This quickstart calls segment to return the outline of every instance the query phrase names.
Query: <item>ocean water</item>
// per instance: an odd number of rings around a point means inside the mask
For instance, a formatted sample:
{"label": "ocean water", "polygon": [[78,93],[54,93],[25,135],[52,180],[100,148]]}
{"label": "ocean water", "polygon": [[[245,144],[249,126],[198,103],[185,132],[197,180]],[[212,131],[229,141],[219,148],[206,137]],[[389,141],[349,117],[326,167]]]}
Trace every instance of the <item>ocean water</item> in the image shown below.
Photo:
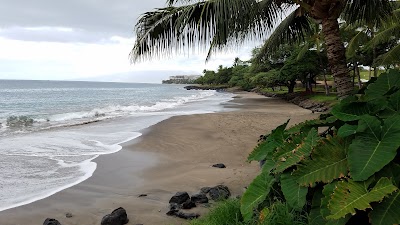
{"label": "ocean water", "polygon": [[90,177],[98,166],[92,160],[101,155],[113,153],[121,149],[120,144],[141,136],[141,130],[175,115],[210,113],[224,110],[221,104],[228,101],[232,98],[232,94],[213,91],[184,90],[183,85],[141,84],[125,83],[46,81],[34,81],[0,80],[0,211],[26,204],[44,198],[81,182]]}

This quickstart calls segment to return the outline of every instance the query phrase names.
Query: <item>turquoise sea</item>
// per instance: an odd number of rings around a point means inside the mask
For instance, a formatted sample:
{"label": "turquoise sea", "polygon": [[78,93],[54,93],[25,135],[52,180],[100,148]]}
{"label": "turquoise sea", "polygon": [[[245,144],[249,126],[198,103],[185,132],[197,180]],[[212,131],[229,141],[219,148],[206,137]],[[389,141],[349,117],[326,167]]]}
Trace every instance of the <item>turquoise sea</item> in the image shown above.
{"label": "turquoise sea", "polygon": [[120,144],[141,136],[140,131],[172,116],[190,114],[210,113],[224,110],[221,104],[232,99],[232,94],[213,91],[184,90],[183,85],[172,85],[148,84],[92,82],[57,81],[36,81],[0,80],[0,211],[26,204],[44,198],[83,181],[91,176],[98,165],[92,160],[101,155],[113,153],[121,149]]}

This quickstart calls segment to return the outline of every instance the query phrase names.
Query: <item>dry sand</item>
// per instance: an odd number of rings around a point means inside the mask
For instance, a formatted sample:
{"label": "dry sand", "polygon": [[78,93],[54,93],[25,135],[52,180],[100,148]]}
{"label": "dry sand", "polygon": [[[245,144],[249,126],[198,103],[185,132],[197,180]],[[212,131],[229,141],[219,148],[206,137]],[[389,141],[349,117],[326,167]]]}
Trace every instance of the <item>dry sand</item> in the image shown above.
{"label": "dry sand", "polygon": [[[97,169],[91,178],[77,185],[62,191],[45,199],[23,206],[0,212],[0,225],[41,225],[47,217],[56,218],[63,225],[99,225],[103,216],[109,213],[114,209],[121,206],[127,210],[130,220],[129,224],[157,225],[162,224],[187,224],[182,220],[164,215],[168,210],[168,200],[176,191],[186,191],[190,194],[198,193],[201,187],[222,184],[227,185],[231,190],[233,196],[242,194],[245,186],[258,174],[259,168],[257,163],[250,164],[246,162],[247,155],[251,152],[261,134],[265,134],[284,122],[289,118],[293,124],[318,116],[309,111],[279,99],[268,98],[250,93],[239,93],[237,98],[225,107],[239,108],[237,111],[172,117],[145,130],[142,137],[124,145],[122,150],[116,153],[99,157],[95,160],[98,164]],[[228,168],[222,169],[210,167],[216,163],[224,163]],[[195,211],[203,214],[208,210],[199,206]],[[65,213],[72,213],[73,218],[66,218]],[[147,194],[146,198],[137,196],[141,194]]]}

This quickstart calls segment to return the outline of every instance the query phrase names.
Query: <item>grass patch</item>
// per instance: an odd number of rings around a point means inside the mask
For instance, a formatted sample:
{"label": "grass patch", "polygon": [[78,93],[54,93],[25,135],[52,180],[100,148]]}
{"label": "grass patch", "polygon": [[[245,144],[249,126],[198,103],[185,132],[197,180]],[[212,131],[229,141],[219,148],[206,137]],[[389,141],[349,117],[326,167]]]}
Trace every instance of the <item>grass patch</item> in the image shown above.
{"label": "grass patch", "polygon": [[261,91],[261,92],[266,93],[272,93],[279,94],[283,94],[288,92],[288,88],[286,87],[277,88],[279,87],[273,89],[271,88],[263,88]]}
{"label": "grass patch", "polygon": [[[367,70],[360,70],[360,75],[361,79],[369,80],[370,72]],[[378,78],[379,76],[379,75],[385,72],[384,70],[378,70]],[[375,76],[374,75],[374,71],[371,71],[371,77]],[[352,72],[351,75],[353,75]]]}
{"label": "grass patch", "polygon": [[190,222],[190,225],[250,225],[247,223],[242,222],[243,219],[241,215],[240,208],[240,200],[236,199],[229,199],[222,202],[217,203],[216,205],[211,208],[209,213],[203,217]]}
{"label": "grass patch", "polygon": [[339,102],[336,95],[335,94],[325,95],[325,93],[317,93],[312,95],[311,96],[310,94],[309,99],[313,101],[318,102],[324,103],[329,106],[333,106],[335,104]]}
{"label": "grass patch", "polygon": [[240,200],[236,199],[230,199],[225,201],[217,203],[215,206],[211,208],[210,212],[203,217],[198,219],[192,220],[188,225],[304,225],[308,224],[308,216],[302,211],[294,211],[286,202],[277,201],[267,208],[265,208],[262,212],[255,216],[255,221],[251,221],[247,223],[243,222],[243,218],[240,211]]}
{"label": "grass patch", "polygon": [[287,203],[284,203],[280,201],[277,201],[274,203],[269,207],[265,209],[261,212],[260,218],[262,218],[260,225],[307,225],[308,223],[308,216],[304,214],[300,211],[296,211],[292,209],[288,205]]}

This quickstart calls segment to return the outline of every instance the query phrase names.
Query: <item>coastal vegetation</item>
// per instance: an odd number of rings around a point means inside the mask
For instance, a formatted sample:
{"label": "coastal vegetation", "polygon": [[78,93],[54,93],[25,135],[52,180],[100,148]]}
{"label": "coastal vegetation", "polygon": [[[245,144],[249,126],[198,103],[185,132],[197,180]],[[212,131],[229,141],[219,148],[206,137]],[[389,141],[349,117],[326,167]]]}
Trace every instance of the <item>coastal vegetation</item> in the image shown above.
{"label": "coastal vegetation", "polygon": [[[317,118],[287,128],[289,121],[264,136],[249,156],[248,161],[260,161],[262,165],[261,173],[255,178],[241,198],[239,203],[235,200],[218,205],[204,218],[191,224],[297,224],[343,224],[355,222],[362,224],[400,224],[400,152],[400,67],[399,1],[379,0],[358,0],[348,1],[326,0],[285,1],[217,0],[210,1],[168,0],[168,7],[145,13],[136,25],[137,40],[131,54],[132,61],[164,56],[204,45],[209,47],[207,60],[218,50],[233,47],[250,39],[262,39],[269,36],[264,45],[253,50],[251,61],[244,62],[237,58],[231,67],[220,66],[216,71],[206,70],[196,82],[207,85],[227,85],[245,90],[268,89],[281,91],[283,86],[288,93],[296,91],[297,80],[301,82],[308,93],[312,92],[317,76],[324,84],[325,100],[322,95],[309,97],[321,101],[332,101],[332,111]],[[332,100],[329,95],[334,93],[341,101]],[[367,77],[369,81],[364,85],[361,79]],[[327,83],[333,79],[333,87]],[[363,68],[370,70],[363,73]]]}
{"label": "coastal vegetation", "polygon": [[392,70],[381,75],[377,80],[371,81],[367,87],[359,91],[356,95],[348,97],[333,107],[331,113],[321,115],[319,119],[309,121],[287,128],[287,123],[280,126],[265,137],[248,157],[249,161],[265,161],[261,174],[254,179],[241,199],[241,211],[245,222],[254,218],[256,212],[261,213],[270,210],[272,200],[277,199],[290,205],[293,209],[307,212],[310,224],[344,224],[353,218],[359,221],[369,221],[373,224],[398,224],[400,220],[399,211],[400,203],[399,194],[400,170],[398,150],[400,146],[400,113],[398,106],[400,93],[400,70]]}

